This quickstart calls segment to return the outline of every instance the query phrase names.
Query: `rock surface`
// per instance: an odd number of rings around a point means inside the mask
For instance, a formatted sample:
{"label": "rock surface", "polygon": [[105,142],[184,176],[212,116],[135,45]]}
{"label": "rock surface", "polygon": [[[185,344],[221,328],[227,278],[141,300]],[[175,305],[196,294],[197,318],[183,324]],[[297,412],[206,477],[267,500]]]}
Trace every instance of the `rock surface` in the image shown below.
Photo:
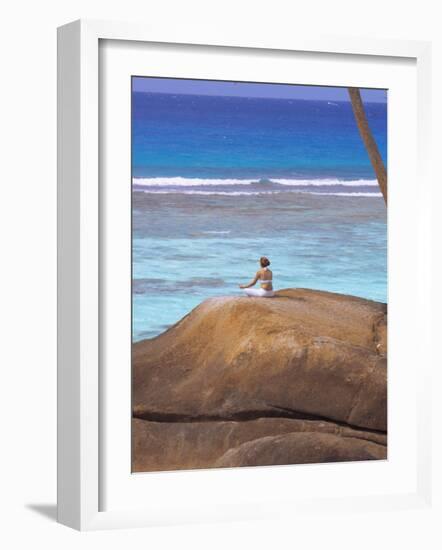
{"label": "rock surface", "polygon": [[[202,468],[206,468],[213,465],[231,449],[242,448],[243,444],[255,440],[260,441],[267,436],[278,434],[303,433],[329,433],[346,439],[353,438],[372,443],[378,458],[386,458],[386,434],[367,432],[356,430],[329,422],[279,418],[263,418],[247,421],[162,422],[153,422],[135,418],[132,425],[133,433],[133,472]],[[296,463],[291,454],[284,463]],[[369,459],[368,454],[362,459]]]}
{"label": "rock surface", "polygon": [[215,467],[227,467],[294,464],[319,463],[345,461],[355,461],[381,459],[386,458],[385,448],[372,442],[355,438],[342,437],[330,434],[306,432],[308,433],[291,433],[282,435],[265,437],[245,443],[236,448],[231,449],[215,463]]}
{"label": "rock surface", "polygon": [[[291,463],[334,460],[360,460],[386,457],[387,406],[386,335],[386,305],[354,297],[303,289],[290,289],[277,292],[273,299],[230,297],[208,299],[159,337],[133,344],[134,470],[138,471],[235,465],[255,460],[264,465],[269,455],[270,438],[285,436],[284,443],[278,441],[280,463]],[[351,437],[344,436],[343,430],[353,431]]]}

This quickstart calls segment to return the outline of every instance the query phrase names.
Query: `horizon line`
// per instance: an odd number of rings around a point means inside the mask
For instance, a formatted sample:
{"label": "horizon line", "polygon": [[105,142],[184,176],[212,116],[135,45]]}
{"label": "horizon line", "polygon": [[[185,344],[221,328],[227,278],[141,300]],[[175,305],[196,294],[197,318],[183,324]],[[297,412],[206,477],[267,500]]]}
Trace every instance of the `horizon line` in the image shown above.
{"label": "horizon line", "polygon": [[[350,99],[346,86],[337,86],[267,82],[190,79],[184,79],[172,77],[152,77],[131,75],[131,91],[137,93],[159,93],[171,95],[187,95],[200,96],[284,99],[293,100],[322,101],[322,100],[339,103],[348,103]],[[381,103],[388,104],[388,89],[359,87],[364,102],[371,103]]]}
{"label": "horizon line", "polygon": [[[182,92],[177,92],[138,90],[132,90],[132,94],[144,94],[161,95],[184,96],[209,97],[214,97],[221,98],[225,97],[248,100],[249,99],[264,99],[273,100],[296,101],[317,101],[321,102],[325,101],[332,104],[344,103],[350,103],[350,97],[348,100],[340,99],[319,98],[309,99],[311,98],[282,97],[256,96],[258,95],[249,96],[225,94],[204,93]],[[363,99],[364,104],[370,103],[387,105],[387,100],[369,100]]]}

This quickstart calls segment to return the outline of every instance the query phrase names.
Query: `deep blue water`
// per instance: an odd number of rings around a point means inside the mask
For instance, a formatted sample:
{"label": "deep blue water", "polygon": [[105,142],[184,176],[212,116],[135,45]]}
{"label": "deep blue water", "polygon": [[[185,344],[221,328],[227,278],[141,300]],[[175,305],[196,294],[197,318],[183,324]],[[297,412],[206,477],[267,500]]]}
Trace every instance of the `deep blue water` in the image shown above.
{"label": "deep blue water", "polygon": [[[238,283],[248,281],[257,269],[256,259],[264,254],[271,258],[276,288],[307,287],[357,295],[382,301],[387,301],[387,256],[386,209],[355,123],[350,103],[313,101],[133,93],[132,117],[133,235],[133,340],[155,336],[177,321],[205,298],[216,295],[239,295]],[[366,107],[369,122],[385,161],[387,157],[387,108],[385,104],[369,103]]]}
{"label": "deep blue water", "polygon": [[[143,93],[133,93],[133,177],[170,176],[212,178],[227,177],[232,178],[307,177],[374,178],[373,171],[360,137],[349,102],[339,102],[202,96]],[[386,161],[386,104],[370,103],[365,106],[370,125],[383,155]]]}

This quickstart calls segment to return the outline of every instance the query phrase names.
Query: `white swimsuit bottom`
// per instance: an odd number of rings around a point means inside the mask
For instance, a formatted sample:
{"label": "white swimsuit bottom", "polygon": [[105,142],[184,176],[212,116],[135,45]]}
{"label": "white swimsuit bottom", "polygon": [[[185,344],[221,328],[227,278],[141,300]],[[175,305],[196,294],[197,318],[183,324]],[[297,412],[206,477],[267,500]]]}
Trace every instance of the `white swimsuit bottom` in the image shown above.
{"label": "white swimsuit bottom", "polygon": [[256,289],[251,288],[247,288],[243,291],[248,295],[246,296],[255,297],[273,297],[274,295],[274,291],[272,290],[266,290],[262,288]]}

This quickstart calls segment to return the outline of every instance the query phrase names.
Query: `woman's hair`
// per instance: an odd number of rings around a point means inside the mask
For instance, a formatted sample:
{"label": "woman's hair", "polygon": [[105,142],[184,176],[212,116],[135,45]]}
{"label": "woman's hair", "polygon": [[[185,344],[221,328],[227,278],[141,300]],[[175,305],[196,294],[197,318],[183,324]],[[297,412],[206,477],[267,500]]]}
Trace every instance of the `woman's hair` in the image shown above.
{"label": "woman's hair", "polygon": [[260,259],[260,263],[261,267],[268,267],[270,264],[270,262],[268,258],[266,257],[261,257]]}

